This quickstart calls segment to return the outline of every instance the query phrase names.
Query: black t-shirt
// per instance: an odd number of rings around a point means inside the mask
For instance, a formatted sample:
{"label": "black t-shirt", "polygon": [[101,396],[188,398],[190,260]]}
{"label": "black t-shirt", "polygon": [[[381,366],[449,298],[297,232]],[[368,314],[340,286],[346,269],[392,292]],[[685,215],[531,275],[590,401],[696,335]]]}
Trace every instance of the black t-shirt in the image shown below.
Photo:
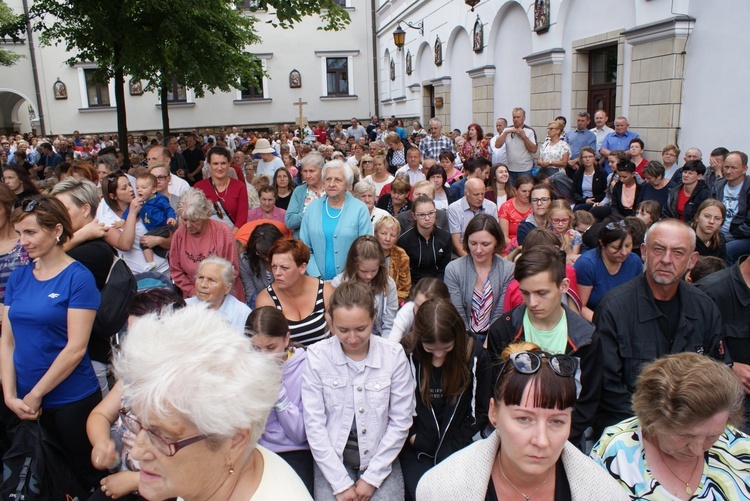
{"label": "black t-shirt", "polygon": [[291,198],[292,193],[291,192],[285,197],[283,197],[277,196],[275,203],[275,206],[284,210],[288,210],[288,208]]}
{"label": "black t-shirt", "polygon": [[192,150],[186,148],[186,149],[181,152],[189,171],[186,174],[193,171],[197,168],[201,161],[205,160],[205,156],[203,152],[200,148],[197,147]]}
{"label": "black t-shirt", "polygon": [[[556,477],[555,484],[554,501],[572,501],[572,496],[566,473],[561,459],[560,458],[556,464]],[[485,500],[486,501],[499,501],[491,475]]]}
{"label": "black t-shirt", "polygon": [[442,427],[443,420],[446,404],[442,385],[443,369],[442,367],[435,367],[431,367],[430,384],[430,392],[431,404],[438,423]]}
{"label": "black t-shirt", "polygon": [[108,275],[115,255],[113,248],[102,238],[85,242],[67,252],[69,256],[84,265],[94,276],[96,283],[97,289],[100,290],[104,287]]}
{"label": "black t-shirt", "polygon": [[679,299],[679,294],[675,294],[675,296],[669,300],[665,301],[655,300],[656,305],[661,312],[663,316],[658,319],[659,325],[662,331],[670,342],[670,348],[676,336],[679,325],[681,311],[681,307]]}

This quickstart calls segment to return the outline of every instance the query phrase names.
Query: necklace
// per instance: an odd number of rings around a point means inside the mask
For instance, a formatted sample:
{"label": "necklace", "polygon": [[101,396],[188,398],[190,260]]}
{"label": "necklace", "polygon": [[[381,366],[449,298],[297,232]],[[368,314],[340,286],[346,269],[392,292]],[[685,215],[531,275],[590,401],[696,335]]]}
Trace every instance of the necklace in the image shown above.
{"label": "necklace", "polygon": [[222,191],[221,189],[221,193],[224,193],[224,197],[220,195],[220,191],[217,189],[216,185],[213,180],[212,178],[211,180],[211,184],[213,188],[218,199],[219,199],[223,202],[225,202],[226,192],[227,192],[229,183],[227,183],[227,185]]}
{"label": "necklace", "polygon": [[525,498],[525,501],[530,501],[531,497],[537,493],[547,482],[551,474],[553,467],[550,467],[544,481],[530,494],[528,495],[519,490],[507,477],[504,472],[501,464],[499,458],[498,459],[497,463],[503,477],[508,483],[512,488]]}
{"label": "necklace", "polygon": [[324,203],[327,216],[331,219],[338,219],[341,215],[343,211],[344,204],[342,204],[342,206],[339,210],[338,214],[334,216],[329,212],[329,207],[328,200],[326,197],[325,203]]}
{"label": "necklace", "polygon": [[700,456],[696,457],[696,462],[691,471],[687,482],[675,474],[674,472],[668,464],[663,455],[661,450],[657,448],[664,464],[670,472],[676,479],[685,484],[685,493],[691,495],[695,490],[690,488],[689,482],[696,468],[700,461]]}

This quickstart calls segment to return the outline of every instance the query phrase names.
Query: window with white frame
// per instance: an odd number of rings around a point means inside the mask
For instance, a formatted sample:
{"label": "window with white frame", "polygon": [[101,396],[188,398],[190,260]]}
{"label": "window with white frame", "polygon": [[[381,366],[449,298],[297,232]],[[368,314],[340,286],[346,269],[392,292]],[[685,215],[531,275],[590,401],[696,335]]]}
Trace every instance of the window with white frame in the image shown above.
{"label": "window with white frame", "polygon": [[96,69],[92,68],[87,69],[83,69],[86,90],[87,102],[89,107],[110,107],[111,104],[108,84],[103,84],[95,79],[95,75]]}
{"label": "window with white frame", "polygon": [[327,96],[345,96],[349,95],[349,57],[326,57],[326,70]]}
{"label": "window with white frame", "polygon": [[180,85],[177,81],[176,77],[173,77],[170,82],[168,86],[167,101],[171,103],[186,103],[188,100],[187,89],[184,85]]}
{"label": "window with white frame", "polygon": [[[258,75],[255,83],[241,81],[242,86],[236,89],[235,98],[235,103],[240,104],[244,102],[261,101],[265,102],[270,100],[269,91],[269,84],[267,75]],[[272,53],[254,54],[254,56],[260,61],[263,71],[267,73],[267,62],[273,57]]]}

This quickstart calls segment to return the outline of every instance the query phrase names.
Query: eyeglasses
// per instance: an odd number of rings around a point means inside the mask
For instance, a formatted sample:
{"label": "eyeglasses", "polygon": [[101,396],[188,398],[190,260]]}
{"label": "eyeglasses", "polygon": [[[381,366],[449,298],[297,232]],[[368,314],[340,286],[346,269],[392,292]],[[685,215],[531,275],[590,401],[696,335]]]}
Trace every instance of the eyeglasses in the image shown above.
{"label": "eyeglasses", "polygon": [[155,176],[155,177],[158,181],[162,181],[167,179],[169,177],[166,175],[158,175],[160,176]]}
{"label": "eyeglasses", "polygon": [[545,204],[549,202],[550,202],[551,199],[548,197],[543,197],[541,198],[531,198],[530,201],[533,204]]}
{"label": "eyeglasses", "polygon": [[577,360],[571,356],[565,355],[552,355],[545,353],[523,352],[518,352],[510,355],[509,360],[515,370],[523,374],[533,374],[539,371],[542,365],[542,360],[546,359],[553,372],[559,376],[564,377],[570,377],[575,375],[578,365]]}
{"label": "eyeglasses", "polygon": [[141,422],[126,410],[123,409],[119,411],[123,423],[127,429],[137,436],[141,430],[146,431],[149,441],[154,448],[162,454],[172,458],[178,451],[187,446],[208,438],[206,435],[199,435],[174,442],[168,442],[148,428],[143,427]]}
{"label": "eyeglasses", "polygon": [[433,210],[428,212],[422,213],[415,213],[416,217],[423,220],[428,219],[436,215],[437,210]]}
{"label": "eyeglasses", "polygon": [[616,222],[611,222],[605,225],[606,230],[614,230],[618,228],[618,227],[625,228],[629,227],[630,226],[630,222],[628,220],[624,219]]}
{"label": "eyeglasses", "polygon": [[567,224],[570,222],[570,218],[551,218],[550,221],[554,224]]}
{"label": "eyeglasses", "polygon": [[23,212],[32,212],[39,204],[39,200],[37,199],[25,199],[21,204],[21,208]]}

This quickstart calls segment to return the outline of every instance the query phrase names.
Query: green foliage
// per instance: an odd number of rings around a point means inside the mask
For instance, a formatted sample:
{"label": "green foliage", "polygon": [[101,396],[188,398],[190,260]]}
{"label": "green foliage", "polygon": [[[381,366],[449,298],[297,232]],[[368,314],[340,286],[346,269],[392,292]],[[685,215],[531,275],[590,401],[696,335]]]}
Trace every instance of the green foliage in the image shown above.
{"label": "green foliage", "polygon": [[[19,41],[21,37],[21,33],[25,31],[24,20],[24,16],[15,15],[13,12],[4,2],[0,1],[0,38],[7,38],[15,41]],[[11,66],[24,56],[5,49],[0,48],[0,66]]]}

